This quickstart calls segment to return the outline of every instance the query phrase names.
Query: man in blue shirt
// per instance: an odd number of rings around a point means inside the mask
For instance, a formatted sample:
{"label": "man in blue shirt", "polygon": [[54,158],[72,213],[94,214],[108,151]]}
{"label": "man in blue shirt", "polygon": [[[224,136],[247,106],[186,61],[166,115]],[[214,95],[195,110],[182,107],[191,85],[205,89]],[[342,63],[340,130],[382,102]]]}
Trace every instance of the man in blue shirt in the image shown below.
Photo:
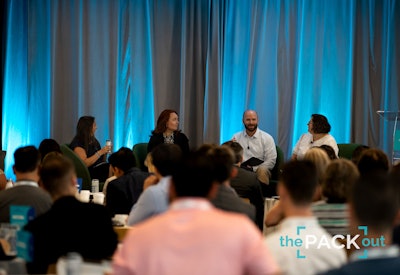
{"label": "man in blue shirt", "polygon": [[158,183],[149,187],[143,191],[137,202],[133,207],[129,215],[127,223],[129,225],[134,225],[149,218],[150,217],[164,212],[167,210],[169,202],[169,194],[170,176],[179,165],[182,158],[182,152],[179,146],[174,144],[161,144],[155,147],[151,153],[153,164],[155,168],[155,176],[159,179]]}

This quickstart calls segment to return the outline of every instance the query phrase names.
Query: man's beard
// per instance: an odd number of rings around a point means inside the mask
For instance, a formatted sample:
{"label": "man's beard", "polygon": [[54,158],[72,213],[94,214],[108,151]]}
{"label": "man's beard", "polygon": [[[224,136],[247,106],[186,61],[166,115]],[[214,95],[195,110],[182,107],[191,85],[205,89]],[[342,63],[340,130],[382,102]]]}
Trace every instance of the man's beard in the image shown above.
{"label": "man's beard", "polygon": [[257,127],[258,129],[258,124],[256,124],[250,127],[252,127],[251,129],[249,126],[245,125],[245,129],[251,132],[256,131]]}

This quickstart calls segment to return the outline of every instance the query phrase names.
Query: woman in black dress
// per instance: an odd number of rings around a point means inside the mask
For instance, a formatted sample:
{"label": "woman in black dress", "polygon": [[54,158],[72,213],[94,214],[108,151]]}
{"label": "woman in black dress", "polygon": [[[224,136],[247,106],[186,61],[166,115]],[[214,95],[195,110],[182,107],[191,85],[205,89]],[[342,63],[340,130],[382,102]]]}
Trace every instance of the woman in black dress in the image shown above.
{"label": "woman in black dress", "polygon": [[182,133],[179,129],[179,123],[178,114],[175,110],[167,109],[162,111],[158,118],[156,128],[152,132],[148,145],[148,152],[150,152],[158,145],[164,143],[170,143],[178,145],[181,149],[184,154],[189,153],[189,141],[185,134]]}
{"label": "woman in black dress", "polygon": [[70,148],[78,155],[87,166],[92,179],[99,179],[100,182],[104,182],[109,176],[109,165],[106,161],[106,157],[107,153],[111,150],[110,146],[106,146],[102,147],[99,142],[95,137],[95,132],[97,129],[97,125],[94,117],[90,116],[84,116],[79,119],[76,131],[76,135],[70,144]]}

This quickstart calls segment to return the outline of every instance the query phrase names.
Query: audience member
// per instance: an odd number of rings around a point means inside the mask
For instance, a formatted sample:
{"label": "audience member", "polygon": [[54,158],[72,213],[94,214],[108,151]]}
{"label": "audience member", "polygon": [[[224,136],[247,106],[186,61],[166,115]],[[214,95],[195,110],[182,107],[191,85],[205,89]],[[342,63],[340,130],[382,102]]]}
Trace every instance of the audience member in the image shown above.
{"label": "audience member", "polygon": [[105,182],[108,177],[110,173],[109,169],[109,165],[106,161],[106,154],[110,152],[111,150],[110,146],[104,146],[102,149],[99,142],[95,137],[95,132],[97,129],[97,125],[94,117],[90,116],[81,116],[78,122],[75,136],[70,144],[71,149],[81,158],[88,168],[92,179],[99,179],[100,182]]}
{"label": "audience member", "polygon": [[349,197],[351,189],[359,176],[358,168],[349,160],[345,159],[336,159],[329,164],[324,175],[322,183],[322,195],[324,200],[316,203],[312,205],[313,214],[317,217],[320,225],[328,231],[331,235],[335,235],[339,234],[344,235],[350,234],[349,229],[348,196]]}
{"label": "audience member", "polygon": [[386,154],[381,150],[377,148],[371,148],[363,151],[360,156],[357,166],[360,173],[360,174],[364,175],[365,174],[369,174],[373,173],[377,171],[381,171],[388,172],[390,167],[388,158]]}
{"label": "audience member", "polygon": [[239,143],[244,149],[243,157],[244,159],[241,166],[252,171],[255,171],[260,182],[268,185],[272,170],[276,162],[277,155],[275,142],[272,136],[258,128],[258,114],[253,110],[245,110],[242,121],[246,130],[237,133],[234,135],[232,140]]}
{"label": "audience member", "polygon": [[213,158],[206,156],[202,153],[191,153],[175,175],[174,173],[169,192],[172,203],[167,212],[136,226],[125,238],[121,247],[114,256],[112,265],[114,274],[141,274],[172,275],[189,274],[195,275],[214,274],[228,274],[232,275],[247,274],[271,274],[279,271],[269,252],[263,244],[260,232],[248,219],[240,215],[215,209],[206,198],[211,198],[217,191],[218,187],[215,182]]}
{"label": "audience member", "polygon": [[7,223],[10,221],[10,205],[24,205],[33,207],[35,211],[35,216],[38,216],[50,209],[52,203],[50,195],[38,186],[39,176],[40,152],[33,146],[27,146],[25,147],[21,147],[16,150],[14,154],[14,162],[13,170],[16,176],[16,182],[14,183],[14,187],[4,190],[0,192],[0,222]]}
{"label": "audience member", "polygon": [[324,150],[318,147],[313,147],[315,148],[310,148],[305,154],[303,159],[311,161],[316,167],[316,171],[317,175],[318,183],[315,194],[313,199],[314,201],[318,201],[322,199],[321,194],[321,187],[324,175],[328,166],[331,161],[331,160],[327,154]]}
{"label": "audience member", "polygon": [[158,118],[156,128],[152,132],[152,134],[148,143],[148,152],[150,153],[157,145],[165,143],[168,144],[175,144],[179,146],[184,155],[189,152],[189,141],[186,135],[179,130],[179,122],[178,113],[173,110],[167,109],[162,111]]}
{"label": "audience member", "polygon": [[[284,274],[314,274],[338,267],[345,263],[346,259],[346,255],[344,250],[325,246],[319,246],[319,241],[325,239],[329,240],[331,237],[318,223],[317,219],[312,215],[311,206],[312,201],[318,182],[315,165],[309,161],[304,160],[302,161],[291,161],[284,165],[282,175],[278,185],[278,193],[280,197],[280,202],[285,218],[281,223],[279,229],[266,237],[265,241],[273,254]],[[307,248],[304,243],[306,236],[311,236],[316,239],[316,243],[309,242]],[[299,239],[303,240],[303,244],[299,246],[292,243],[294,239]],[[299,259],[299,257],[304,257],[304,259]],[[297,229],[301,226],[302,230]]]}
{"label": "audience member", "polygon": [[111,257],[115,250],[118,242],[116,234],[113,229],[111,219],[104,206],[95,204],[82,203],[75,198],[77,180],[72,162],[68,158],[56,153],[50,153],[45,158],[41,166],[40,174],[44,188],[51,194],[54,203],[51,209],[47,212],[28,223],[25,227],[26,230],[32,233],[34,242],[34,253],[33,262],[27,266],[30,274],[45,274],[50,264],[56,263],[58,258],[70,252],[76,252],[82,255],[83,259],[94,260],[99,260]]}
{"label": "audience member", "polygon": [[143,190],[143,186],[144,180],[150,175],[146,172],[144,172],[135,167],[135,158],[132,150],[123,146],[116,152],[110,155],[108,160],[114,174],[117,178],[109,183],[107,187],[106,198],[106,207],[112,215],[119,214],[128,214],[138,199]]}
{"label": "audience member", "polygon": [[[330,163],[330,159],[324,150],[318,147],[313,147],[308,150],[305,155],[303,159],[311,162],[315,165],[318,182],[313,199],[314,202],[321,202],[322,198],[321,191],[321,186],[324,174],[329,163]],[[266,226],[274,226],[281,222],[284,217],[284,212],[282,207],[279,201],[269,210],[266,216],[265,223]]]}
{"label": "audience member", "polygon": [[155,175],[159,178],[161,178],[157,184],[151,186],[144,190],[130,212],[127,223],[129,225],[134,225],[156,215],[166,211],[168,207],[168,193],[170,182],[170,176],[180,164],[182,159],[182,151],[178,145],[172,144],[164,143],[155,147],[151,153],[155,170]]}
{"label": "audience member", "polygon": [[303,134],[298,141],[293,150],[292,159],[303,159],[305,154],[310,148],[314,147],[318,147],[325,144],[331,146],[334,150],[337,158],[339,150],[336,141],[333,136],[329,134],[331,127],[326,117],[320,114],[312,114],[310,121],[307,123],[308,127],[308,133]]}
{"label": "audience member", "polygon": [[[395,186],[397,189],[396,193],[398,194],[399,206],[400,204],[400,163],[396,163],[392,168],[390,172],[390,176],[392,181],[394,182]],[[399,214],[397,217],[397,221],[396,219],[395,226],[393,232],[393,244],[395,244],[398,246],[400,246],[400,212],[399,210]]]}
{"label": "audience member", "polygon": [[4,172],[1,168],[0,171],[0,191],[5,189],[7,184],[7,180]]}
{"label": "audience member", "polygon": [[370,147],[365,145],[358,145],[354,150],[352,154],[352,158],[351,159],[353,163],[357,166],[361,155],[365,150],[370,149]]}
{"label": "audience member", "polygon": [[229,147],[225,146],[210,146],[210,148],[206,151],[201,148],[198,152],[203,153],[212,158],[213,158],[213,163],[215,167],[215,176],[214,180],[219,184],[218,190],[216,195],[211,201],[214,206],[222,210],[240,213],[248,216],[252,221],[256,222],[255,217],[256,212],[254,206],[250,204],[245,202],[239,197],[235,191],[230,185],[230,179],[235,177],[237,170],[234,166],[234,153]]}
{"label": "audience member", "polygon": [[330,159],[333,160],[338,159],[338,157],[335,152],[334,150],[331,146],[324,144],[318,147],[322,149],[323,149],[327,154]]}
{"label": "audience member", "polygon": [[[394,223],[399,210],[399,198],[398,187],[390,179],[387,173],[382,170],[376,170],[372,173],[370,173],[366,176],[361,174],[361,176],[352,189],[350,203],[350,219],[352,235],[360,234],[361,236],[368,235],[368,239],[375,245],[365,247],[359,238],[359,244],[360,248],[351,255],[349,263],[339,268],[326,273],[331,275],[342,274],[399,274],[400,270],[400,255],[398,246],[392,244],[392,232]],[[368,231],[358,229],[361,225],[366,227]]]}
{"label": "audience member", "polygon": [[237,168],[237,173],[235,177],[230,179],[230,185],[236,192],[240,197],[244,198],[248,198],[251,204],[255,206],[256,210],[256,222],[259,228],[263,231],[264,207],[264,200],[261,189],[261,185],[256,176],[256,174],[249,171],[245,169],[240,167],[240,165],[243,160],[243,148],[239,143],[231,141],[223,143],[223,146],[227,146],[232,149],[235,155],[235,164],[234,164]]}
{"label": "audience member", "polygon": [[38,149],[39,151],[41,156],[41,160],[43,160],[46,155],[51,152],[55,152],[62,153],[61,150],[59,143],[56,140],[52,139],[43,139],[40,144]]}

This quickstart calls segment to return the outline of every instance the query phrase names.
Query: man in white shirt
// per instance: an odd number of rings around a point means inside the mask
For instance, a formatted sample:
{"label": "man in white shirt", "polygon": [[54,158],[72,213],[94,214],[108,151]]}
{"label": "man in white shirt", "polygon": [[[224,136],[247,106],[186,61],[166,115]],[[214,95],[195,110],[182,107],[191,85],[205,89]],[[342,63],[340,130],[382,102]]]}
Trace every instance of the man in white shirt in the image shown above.
{"label": "man in white shirt", "polygon": [[[243,122],[245,130],[237,133],[233,136],[233,140],[239,143],[244,149],[242,167],[256,172],[258,178],[262,183],[269,184],[269,179],[271,175],[270,170],[272,170],[276,162],[277,154],[274,140],[271,135],[259,129],[258,128],[258,114],[253,110],[246,110],[243,115]],[[254,161],[257,161],[261,164],[255,164]]]}
{"label": "man in white shirt", "polygon": [[284,274],[315,274],[326,271],[333,268],[338,268],[346,262],[346,255],[345,251],[319,224],[317,218],[313,216],[311,208],[312,199],[317,186],[317,182],[316,169],[314,164],[308,161],[292,161],[284,165],[280,181],[278,185],[278,193],[280,197],[280,202],[285,218],[280,224],[280,228],[276,231],[266,237],[265,241],[270,250],[274,251],[273,255]]}
{"label": "man in white shirt", "polygon": [[162,143],[154,148],[151,153],[153,163],[155,170],[154,172],[159,181],[158,183],[149,187],[143,191],[131,210],[128,217],[127,224],[131,226],[135,225],[151,217],[159,214],[165,212],[168,208],[169,203],[168,194],[171,178],[170,176],[177,167],[179,167],[182,157],[182,151],[178,145],[174,144],[166,144]]}

